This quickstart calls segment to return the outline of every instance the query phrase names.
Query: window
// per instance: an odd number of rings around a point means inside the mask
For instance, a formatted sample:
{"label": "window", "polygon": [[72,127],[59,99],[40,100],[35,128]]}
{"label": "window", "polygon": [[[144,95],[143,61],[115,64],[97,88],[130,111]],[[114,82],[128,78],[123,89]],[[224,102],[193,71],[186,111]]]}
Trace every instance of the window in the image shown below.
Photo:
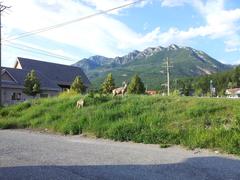
{"label": "window", "polygon": [[48,94],[40,94],[40,98],[47,98],[48,96]]}
{"label": "window", "polygon": [[16,100],[16,93],[13,93],[12,96],[12,100]]}
{"label": "window", "polygon": [[21,93],[18,93],[18,100],[21,100]]}
{"label": "window", "polygon": [[15,91],[12,95],[12,100],[21,100],[21,93],[16,93]]}

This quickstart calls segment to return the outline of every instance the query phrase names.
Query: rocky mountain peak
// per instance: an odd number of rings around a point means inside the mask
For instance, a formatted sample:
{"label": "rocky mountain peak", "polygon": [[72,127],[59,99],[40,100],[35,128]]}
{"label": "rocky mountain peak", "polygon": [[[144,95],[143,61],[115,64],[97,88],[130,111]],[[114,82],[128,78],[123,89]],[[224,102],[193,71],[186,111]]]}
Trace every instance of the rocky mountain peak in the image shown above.
{"label": "rocky mountain peak", "polygon": [[181,48],[175,44],[172,44],[166,49],[171,50],[177,50]]}
{"label": "rocky mountain peak", "polygon": [[223,64],[202,51],[197,50],[190,47],[185,47],[179,46],[175,44],[172,44],[167,47],[160,46],[147,48],[142,51],[135,50],[131,52],[124,56],[112,58],[108,58],[103,56],[93,56],[87,59],[84,59],[73,65],[82,68],[86,72],[90,79],[93,79],[97,77],[105,76],[107,72],[114,72],[120,77],[128,77],[136,72],[140,74],[147,74],[150,78],[147,80],[151,81],[151,77],[156,79],[155,75],[159,77],[159,69],[161,69],[164,62],[168,56],[174,64],[173,75],[182,77],[187,76],[194,76],[207,74],[229,69],[231,68],[231,66]]}

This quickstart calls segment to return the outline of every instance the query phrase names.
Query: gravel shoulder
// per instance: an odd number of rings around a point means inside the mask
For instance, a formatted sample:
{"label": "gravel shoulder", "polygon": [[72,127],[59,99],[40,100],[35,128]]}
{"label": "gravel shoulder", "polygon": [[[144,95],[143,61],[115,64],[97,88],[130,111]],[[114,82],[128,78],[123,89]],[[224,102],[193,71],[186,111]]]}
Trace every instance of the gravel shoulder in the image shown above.
{"label": "gravel shoulder", "polygon": [[24,130],[0,130],[0,179],[79,179],[187,179],[226,179],[239,180],[240,174],[240,158],[236,156],[220,154],[206,150],[196,150],[192,151],[176,146],[162,149],[157,145],[149,145],[126,142],[117,142],[101,139],[88,138],[81,136],[66,136],[46,134]]}

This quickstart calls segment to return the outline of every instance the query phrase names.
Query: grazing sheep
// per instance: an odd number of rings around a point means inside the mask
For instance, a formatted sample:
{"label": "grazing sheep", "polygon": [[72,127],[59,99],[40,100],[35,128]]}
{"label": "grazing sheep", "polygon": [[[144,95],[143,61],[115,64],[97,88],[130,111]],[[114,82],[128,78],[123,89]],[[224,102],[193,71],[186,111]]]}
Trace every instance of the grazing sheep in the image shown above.
{"label": "grazing sheep", "polygon": [[76,107],[78,108],[82,108],[84,105],[84,101],[85,100],[81,99],[77,101]]}
{"label": "grazing sheep", "polygon": [[125,85],[122,87],[117,88],[112,91],[114,97],[115,96],[121,94],[122,94],[122,96],[126,93],[128,84],[124,81],[123,84]]}

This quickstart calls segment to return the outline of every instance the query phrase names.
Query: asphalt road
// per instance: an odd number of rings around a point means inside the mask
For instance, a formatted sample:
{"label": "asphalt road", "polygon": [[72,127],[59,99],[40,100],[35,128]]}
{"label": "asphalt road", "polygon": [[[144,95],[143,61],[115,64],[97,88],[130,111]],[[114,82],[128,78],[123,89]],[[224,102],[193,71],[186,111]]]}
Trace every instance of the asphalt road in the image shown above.
{"label": "asphalt road", "polygon": [[199,150],[191,151],[178,147],[174,147],[162,149],[157,145],[149,145],[130,143],[113,142],[108,140],[96,139],[92,139],[79,136],[73,136],[67,137],[20,130],[0,130],[0,180],[11,179],[20,179],[24,180],[33,179],[61,180],[94,179],[119,179],[123,180],[128,179],[148,179],[166,180],[170,179],[197,180],[209,179],[214,180],[240,180],[240,158],[224,155],[217,154],[206,150]]}

